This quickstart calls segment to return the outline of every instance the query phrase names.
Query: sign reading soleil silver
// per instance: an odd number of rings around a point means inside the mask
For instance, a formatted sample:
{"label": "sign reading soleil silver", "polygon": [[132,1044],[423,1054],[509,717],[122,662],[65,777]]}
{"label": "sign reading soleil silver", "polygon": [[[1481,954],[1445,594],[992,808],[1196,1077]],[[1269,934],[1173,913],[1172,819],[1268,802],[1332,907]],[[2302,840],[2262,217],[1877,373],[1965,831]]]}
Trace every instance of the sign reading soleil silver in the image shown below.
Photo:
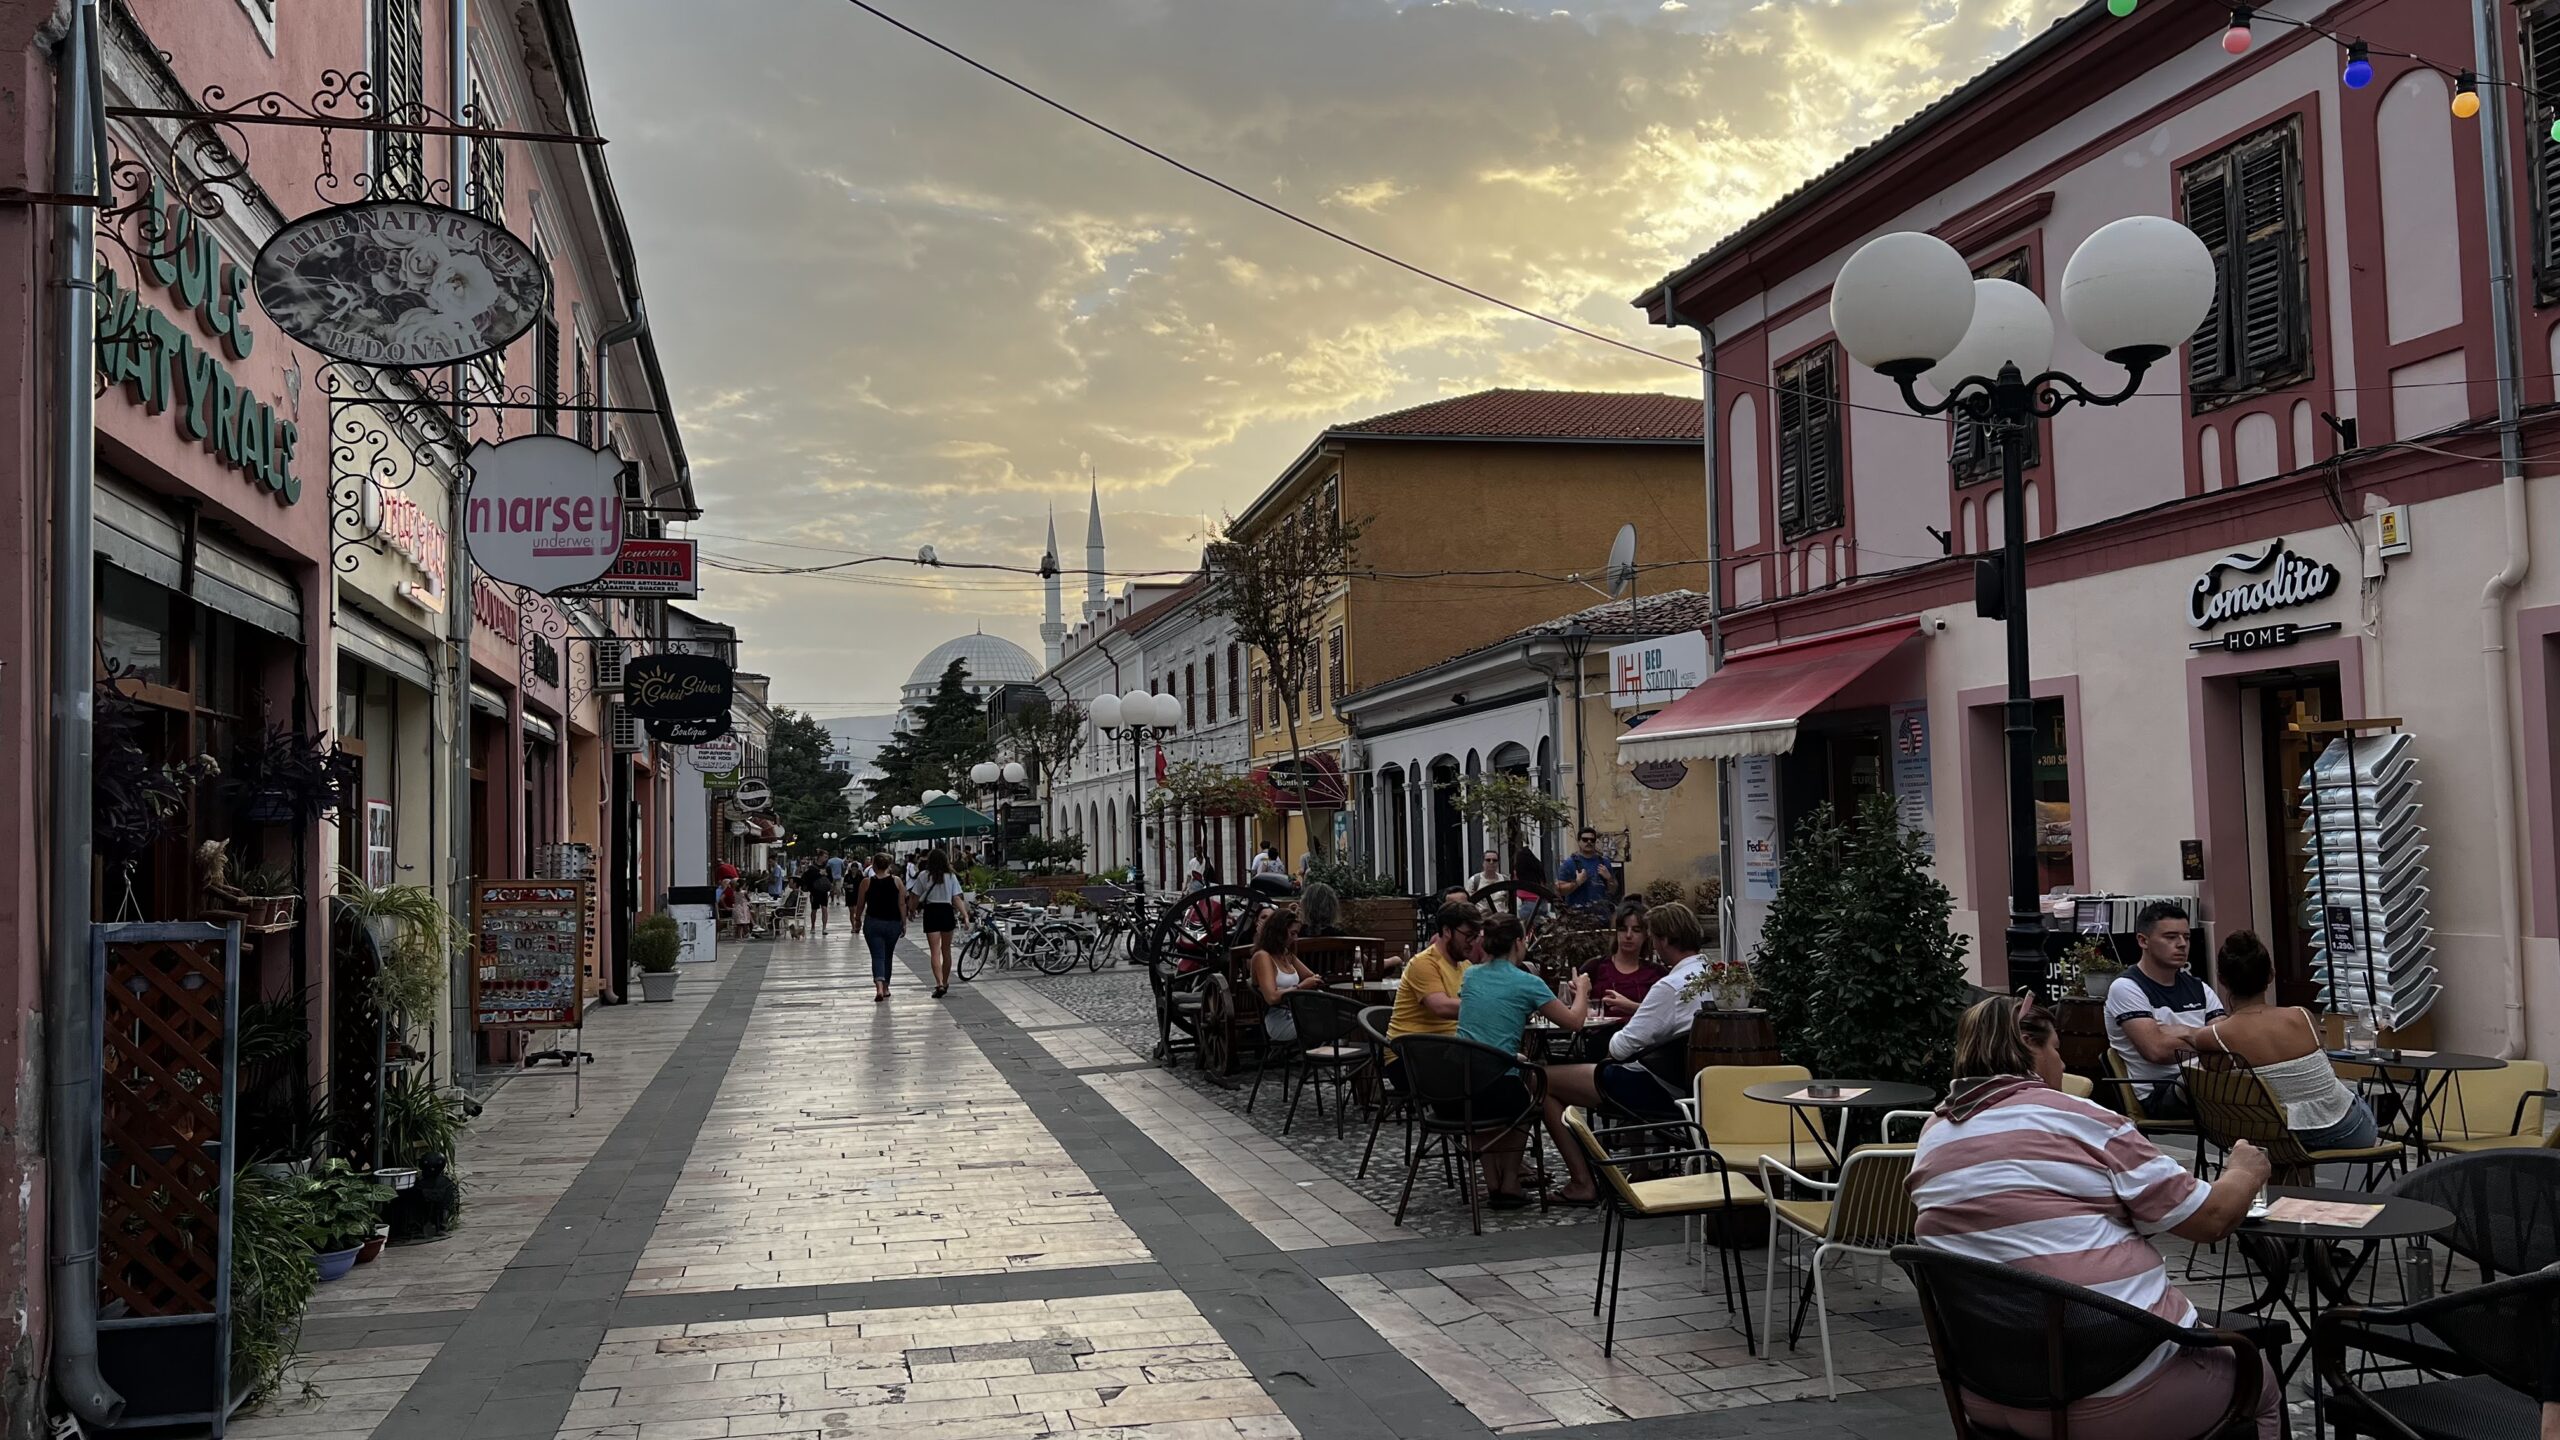
{"label": "sign reading soleil silver", "polygon": [[548,305],[548,274],[530,246],[504,228],[462,210],[414,201],[381,199],[328,208],[284,225],[263,245],[252,267],[252,284],[261,306],[281,332],[333,358],[380,366],[422,368],[452,364],[497,352],[527,331]]}
{"label": "sign reading soleil silver", "polygon": [[[2189,614],[2191,626],[2201,630],[2227,620],[2313,603],[2335,592],[2341,576],[2334,566],[2289,552],[2280,538],[2269,542],[2262,552],[2235,551],[2209,566],[2190,589]],[[2226,572],[2264,577],[2225,588]]]}

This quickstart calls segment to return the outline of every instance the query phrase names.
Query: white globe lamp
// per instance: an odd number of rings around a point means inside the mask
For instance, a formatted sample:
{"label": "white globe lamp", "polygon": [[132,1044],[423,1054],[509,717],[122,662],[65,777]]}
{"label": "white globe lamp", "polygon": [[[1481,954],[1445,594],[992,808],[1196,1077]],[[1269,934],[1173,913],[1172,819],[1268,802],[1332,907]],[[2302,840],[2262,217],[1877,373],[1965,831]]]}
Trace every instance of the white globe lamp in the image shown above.
{"label": "white globe lamp", "polygon": [[1922,232],[1893,232],[1866,243],[1844,265],[1833,283],[1830,318],[1841,344],[1857,363],[1899,378],[1920,374],[1943,360],[1962,343],[1974,318],[1975,295],[1972,275],[1962,256],[1944,241]]}
{"label": "white globe lamp", "polygon": [[2022,378],[2030,378],[2046,370],[2051,358],[2054,332],[2051,315],[2033,292],[2009,280],[1985,279],[1969,281],[1973,293],[1972,322],[1960,343],[1923,377],[1924,383],[1947,395],[1969,378],[1997,379],[2004,364],[2015,364]]}
{"label": "white globe lamp", "polygon": [[1178,728],[1183,717],[1183,708],[1178,698],[1169,693],[1154,698],[1154,724],[1156,728],[1169,730]]}
{"label": "white globe lamp", "polygon": [[2127,366],[2146,365],[2166,356],[2193,334],[2212,306],[2217,278],[2213,259],[2203,242],[2181,223],[2166,217],[2145,215],[2119,219],[2090,234],[2066,264],[2057,298],[2064,320],[2073,335],[2094,352]]}
{"label": "white globe lamp", "polygon": [[1001,768],[992,762],[980,762],[972,767],[970,774],[973,783],[982,788],[994,785],[1002,773]]}
{"label": "white globe lamp", "polygon": [[1002,767],[1000,773],[1003,782],[1010,785],[1019,785],[1025,783],[1027,776],[1026,768],[1019,762],[1006,762]]}

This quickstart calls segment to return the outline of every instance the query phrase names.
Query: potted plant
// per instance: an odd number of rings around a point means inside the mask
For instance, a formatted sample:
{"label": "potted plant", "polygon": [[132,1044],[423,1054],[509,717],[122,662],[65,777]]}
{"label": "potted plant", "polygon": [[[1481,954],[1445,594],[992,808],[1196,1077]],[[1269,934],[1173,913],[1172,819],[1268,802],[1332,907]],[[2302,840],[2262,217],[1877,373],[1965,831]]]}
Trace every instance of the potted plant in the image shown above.
{"label": "potted plant", "polygon": [[342,810],[360,778],[361,762],[325,735],[303,735],[276,725],[255,738],[243,737],[222,780],[220,790],[240,818],[252,823],[306,825]]}
{"label": "potted plant", "polygon": [[332,1157],[300,1179],[299,1196],[306,1210],[301,1235],[314,1255],[320,1282],[340,1279],[354,1266],[359,1251],[372,1236],[382,1208],[392,1197],[391,1189],[352,1167],[345,1159]]}
{"label": "potted plant", "polygon": [[631,959],[640,972],[645,1001],[655,1003],[672,1001],[679,976],[677,970],[680,936],[676,923],[670,915],[660,913],[647,916],[634,928],[631,938]]}
{"label": "potted plant", "polygon": [[221,765],[207,754],[174,765],[155,758],[147,741],[156,711],[120,690],[117,664],[108,661],[109,676],[98,685],[95,699],[92,775],[92,841],[98,857],[118,866],[135,863],[182,828],[191,793],[200,782],[219,776]]}
{"label": "potted plant", "polygon": [[231,1352],[233,1390],[253,1402],[278,1386],[297,1351],[300,1326],[318,1279],[315,1259],[303,1235],[311,1213],[300,1196],[298,1176],[266,1173],[254,1167],[235,1178],[231,1216],[230,1275],[233,1310]]}
{"label": "potted plant", "polygon": [[2089,998],[2103,1000],[2112,984],[2123,974],[2123,968],[2106,949],[2098,937],[2089,936],[2070,946],[2056,962],[2050,975],[2050,987],[2057,1002],[2075,986]]}
{"label": "potted plant", "polygon": [[244,867],[233,874],[233,885],[245,915],[244,928],[253,932],[266,933],[290,928],[296,921],[300,899],[291,871],[282,866],[260,864]]}

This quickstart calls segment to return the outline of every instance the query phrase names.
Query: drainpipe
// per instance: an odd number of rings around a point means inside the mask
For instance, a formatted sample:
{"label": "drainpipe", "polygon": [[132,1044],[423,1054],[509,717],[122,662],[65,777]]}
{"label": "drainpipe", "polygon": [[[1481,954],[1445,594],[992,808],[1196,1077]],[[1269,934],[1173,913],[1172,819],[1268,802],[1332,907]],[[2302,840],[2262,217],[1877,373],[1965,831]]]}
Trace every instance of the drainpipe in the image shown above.
{"label": "drainpipe", "polygon": [[[456,469],[448,498],[449,573],[445,630],[451,659],[447,692],[442,696],[451,757],[447,854],[450,914],[466,921],[470,915],[472,800],[470,772],[472,766],[471,645],[475,620],[474,580],[467,542],[466,488],[463,471],[470,440],[456,437]],[[448,1022],[454,1041],[448,1072],[454,1077],[477,1068],[478,1053],[471,1039],[470,978],[460,963],[448,962]],[[470,102],[469,0],[449,0],[449,114],[460,118]],[[473,140],[458,134],[447,141],[449,174],[455,203],[464,204]],[[450,371],[451,394],[467,395],[466,366],[456,365]]]}
{"label": "drainpipe", "polygon": [[2522,849],[2517,833],[2515,732],[2509,708],[2515,698],[2509,676],[2510,602],[2532,564],[2518,419],[2521,407],[2517,360],[2517,299],[2509,207],[2508,142],[2509,98],[2505,87],[2500,8],[2495,0],[2474,0],[2473,23],[2477,68],[2496,103],[2485,106],[2480,129],[2499,424],[2504,563],[2487,581],[2481,599],[2483,680],[2488,714],[2492,829],[2498,848],[2499,923],[2504,985],[2502,1058],[2521,1058],[2525,1047],[2526,997],[2523,956]]}
{"label": "drainpipe", "polygon": [[[57,269],[54,314],[54,542],[53,546],[50,932],[46,987],[50,1105],[46,1142],[49,1192],[51,1380],[64,1405],[88,1427],[117,1425],[126,1403],[100,1374],[97,1336],[101,1086],[101,1060],[95,1014],[102,983],[91,954],[94,583],[93,487],[94,471],[95,211],[84,207],[55,207]],[[77,0],[58,71],[54,165],[57,186],[104,197],[99,178],[103,113],[96,0]]]}
{"label": "drainpipe", "polygon": [[[1699,363],[1702,375],[1702,448],[1710,572],[1708,577],[1710,676],[1721,670],[1725,652],[1722,618],[1725,607],[1722,540],[1723,501],[1716,479],[1718,394],[1715,364],[1715,338],[1711,325],[1695,324],[1700,337]],[[1733,881],[1732,770],[1730,759],[1715,761],[1719,819],[1718,949],[1729,957],[1736,898]],[[1672,287],[1666,282],[1662,293],[1666,324],[1689,324],[1679,316]]]}

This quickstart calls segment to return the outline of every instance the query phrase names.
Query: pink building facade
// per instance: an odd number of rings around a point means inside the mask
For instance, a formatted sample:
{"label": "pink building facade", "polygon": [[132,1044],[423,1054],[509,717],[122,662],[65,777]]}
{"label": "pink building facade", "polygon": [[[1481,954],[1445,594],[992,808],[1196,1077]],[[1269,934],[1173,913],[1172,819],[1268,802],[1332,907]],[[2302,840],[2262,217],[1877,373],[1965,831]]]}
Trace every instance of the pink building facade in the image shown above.
{"label": "pink building facade", "polygon": [[[2027,473],[2039,880],[2046,891],[2193,895],[2212,934],[2257,930],[2276,952],[2287,1001],[2313,1000],[2295,782],[2319,743],[2291,723],[2398,717],[2421,760],[2442,995],[2431,1014],[2438,1045],[2492,1053],[2560,1054],[2560,859],[2552,818],[2559,779],[2560,569],[2549,479],[2503,477],[2481,121],[2453,115],[2454,81],[2385,49],[2475,68],[2469,5],[2356,0],[2309,17],[2377,52],[2369,85],[2344,85],[2342,47],[2309,30],[2262,23],[2243,56],[2224,51],[2225,7],[2147,4],[2125,20],[2090,5],[1956,93],[1839,164],[1637,300],[1655,322],[1704,329],[1713,362],[1712,466],[1725,566],[1727,659],[1782,645],[1868,653],[1867,632],[1902,636],[1798,725],[1791,749],[1760,761],[1736,807],[1736,851],[1776,844],[1776,870],[1740,871],[1736,921],[1747,949],[1783,861],[1783,837],[1813,804],[1887,789],[1934,832],[1940,869],[1996,985],[2006,904],[2001,624],[1975,615],[1973,559],[2000,544],[1998,457],[1952,421],[1910,414],[1890,379],[1852,364],[1832,336],[1829,285],[1845,259],[1875,234],[1923,229],[1950,241],[1982,275],[2015,278],[2052,305],[2063,265],[2096,228],[2127,215],[2172,215],[2206,238],[2224,275],[2215,319],[2120,407],[2073,409],[2040,424]],[[2560,435],[2546,414],[2560,367],[2560,220],[2511,187],[2524,455],[2543,454]],[[2280,542],[2306,573],[2335,572],[2264,615],[2199,621],[2190,604],[2251,578],[2216,565]],[[2554,172],[2553,116],[2508,92],[2512,176]],[[2520,26],[2551,25],[2560,12],[2500,5],[2505,73],[2528,74]],[[2107,390],[2123,373],[2062,332],[2052,365]],[[2279,639],[2243,620],[2286,623]]]}

